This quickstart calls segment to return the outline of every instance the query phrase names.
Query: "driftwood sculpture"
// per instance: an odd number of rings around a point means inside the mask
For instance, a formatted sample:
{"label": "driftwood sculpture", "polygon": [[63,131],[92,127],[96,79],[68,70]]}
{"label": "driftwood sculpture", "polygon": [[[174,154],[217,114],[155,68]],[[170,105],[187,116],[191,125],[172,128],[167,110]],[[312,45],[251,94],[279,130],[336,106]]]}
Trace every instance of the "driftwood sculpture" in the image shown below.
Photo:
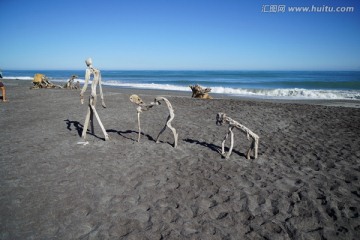
{"label": "driftwood sculpture", "polygon": [[49,80],[44,74],[39,74],[39,73],[34,75],[33,84],[33,86],[29,88],[31,89],[48,88],[62,88],[61,86],[53,84]]}
{"label": "driftwood sculpture", "polygon": [[138,135],[138,142],[140,142],[141,131],[140,118],[140,113],[147,111],[153,107],[153,106],[162,104],[160,102],[161,100],[165,102],[169,110],[169,115],[166,121],[166,123],[162,130],[159,133],[156,139],[156,143],[159,143],[159,138],[161,134],[165,131],[167,126],[172,132],[174,137],[174,148],[178,147],[177,146],[178,138],[178,134],[175,129],[176,128],[172,127],[171,123],[175,116],[174,111],[170,102],[166,98],[162,97],[156,97],[153,102],[149,104],[145,104],[140,97],[134,94],[130,96],[130,101],[138,105],[137,109],[138,125],[138,130],[139,134]]}
{"label": "driftwood sculpture", "polygon": [[79,77],[75,75],[72,75],[65,85],[64,84],[63,88],[68,89],[78,89],[80,88],[80,84],[78,80],[75,85],[74,80]]}
{"label": "driftwood sculpture", "polygon": [[[254,133],[249,129],[243,125],[234,120],[229,117],[227,117],[225,113],[218,113],[216,117],[216,125],[222,125],[226,123],[230,124],[229,125],[228,131],[222,143],[222,155],[227,159],[229,158],[232,152],[233,147],[234,143],[234,136],[233,129],[236,128],[242,131],[247,134],[247,137],[250,141],[250,137],[252,138],[252,142],[248,150],[246,155],[247,159],[250,159],[250,155],[253,150],[255,160],[258,156],[258,152],[259,136]],[[225,155],[224,144],[230,132],[231,136],[231,145],[229,151],[227,155]]]}
{"label": "driftwood sculpture", "polygon": [[105,137],[105,141],[110,139],[105,129],[95,108],[97,99],[96,89],[98,85],[99,86],[101,101],[102,99],[102,105],[105,109],[106,107],[104,100],[101,83],[101,72],[97,69],[92,66],[92,60],[93,59],[89,58],[85,61],[88,68],[86,69],[85,78],[85,82],[80,94],[81,104],[83,104],[84,100],[83,95],[87,88],[88,83],[91,76],[92,75],[94,76],[92,81],[91,88],[91,94],[89,98],[89,101],[87,113],[83,129],[82,136],[85,140],[90,120],[91,122],[91,127],[92,133],[94,132],[93,121],[93,116],[95,113],[95,116],[100,126]]}
{"label": "driftwood sculpture", "polygon": [[200,86],[196,84],[197,85],[191,86],[193,85],[188,86],[191,88],[192,92],[192,98],[208,99],[212,99],[212,97],[208,94],[211,90],[211,88],[206,88],[204,89]]}

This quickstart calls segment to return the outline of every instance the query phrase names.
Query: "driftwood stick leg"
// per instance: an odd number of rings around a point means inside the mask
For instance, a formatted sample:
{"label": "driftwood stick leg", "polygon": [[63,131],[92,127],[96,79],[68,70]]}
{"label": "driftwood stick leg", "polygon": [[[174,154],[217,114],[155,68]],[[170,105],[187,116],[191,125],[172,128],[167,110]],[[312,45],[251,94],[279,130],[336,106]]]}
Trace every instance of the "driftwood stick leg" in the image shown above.
{"label": "driftwood stick leg", "polygon": [[258,150],[259,138],[255,138],[255,144],[254,149],[255,147],[254,152],[254,158],[256,159],[258,156]]}
{"label": "driftwood stick leg", "polygon": [[249,159],[251,158],[251,153],[254,149],[255,144],[255,140],[253,139],[249,148],[246,155],[246,158]]}
{"label": "driftwood stick leg", "polygon": [[229,151],[226,157],[227,158],[229,158],[232,152],[234,144],[234,134],[232,130],[232,128],[229,129],[231,139],[230,137],[230,139],[231,143]]}
{"label": "driftwood stick leg", "polygon": [[177,146],[178,140],[178,135],[175,128],[172,127],[170,123],[169,122],[168,126],[171,130],[173,132],[174,138],[174,148],[178,147]]}
{"label": "driftwood stick leg", "polygon": [[[155,99],[155,102],[160,102],[158,101],[163,100],[166,104],[167,106],[169,111],[169,115],[167,119],[167,123],[166,126],[170,128],[174,136],[174,148],[176,148],[178,143],[178,133],[177,133],[175,128],[171,125],[171,123],[175,117],[174,110],[170,102],[166,98],[162,97],[159,97]],[[164,128],[162,132],[165,130]],[[159,135],[160,137],[160,134]]]}
{"label": "driftwood stick leg", "polygon": [[253,137],[251,145],[247,153],[247,159],[250,159],[251,157],[251,153],[254,152],[254,158],[255,160],[258,156],[258,148],[259,138],[255,136],[256,137]]}
{"label": "driftwood stick leg", "polygon": [[222,142],[222,155],[225,156],[225,143],[227,138],[228,138],[230,131],[228,131],[225,136]]}
{"label": "driftwood stick leg", "polygon": [[90,129],[92,134],[95,134],[94,125],[94,113],[92,109],[90,107],[90,120],[89,125],[90,123]]}
{"label": "driftwood stick leg", "polygon": [[109,140],[109,137],[102,123],[96,110],[94,106],[90,105],[95,115],[95,117],[96,117],[99,124],[105,137],[105,140]]}
{"label": "driftwood stick leg", "polygon": [[246,158],[248,159],[252,158],[250,157],[251,151],[253,149],[249,148],[246,155]]}
{"label": "driftwood stick leg", "polygon": [[85,120],[83,128],[82,136],[85,140],[86,136],[86,135],[88,128],[90,118],[91,110],[90,106],[89,105]]}
{"label": "driftwood stick leg", "polygon": [[175,148],[177,147],[178,135],[175,128],[173,126],[172,128],[171,122],[173,119],[172,117],[167,123],[167,125],[171,130],[174,136],[174,148]]}
{"label": "driftwood stick leg", "polygon": [[170,104],[171,108],[169,108],[170,110],[170,119],[167,123],[167,125],[171,130],[173,132],[174,138],[174,145],[175,149],[177,147],[178,139],[178,134],[176,130],[171,124],[171,123],[175,117],[175,115],[171,105]]}
{"label": "driftwood stick leg", "polygon": [[141,132],[140,117],[140,113],[139,111],[137,115],[138,119],[138,142],[140,142]]}
{"label": "driftwood stick leg", "polygon": [[166,121],[167,121],[167,122],[163,128],[159,133],[156,139],[156,143],[159,143],[159,138],[162,133],[166,130],[167,124],[170,118],[170,117],[169,115]]}

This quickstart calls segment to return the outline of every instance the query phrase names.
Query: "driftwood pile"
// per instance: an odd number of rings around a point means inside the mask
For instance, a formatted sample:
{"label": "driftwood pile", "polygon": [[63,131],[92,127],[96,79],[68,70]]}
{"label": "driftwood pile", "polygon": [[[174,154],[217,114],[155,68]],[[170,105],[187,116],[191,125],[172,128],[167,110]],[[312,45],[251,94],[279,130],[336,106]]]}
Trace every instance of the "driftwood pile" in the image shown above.
{"label": "driftwood pile", "polygon": [[191,88],[192,92],[192,98],[208,99],[212,99],[212,97],[208,94],[211,90],[211,88],[207,88],[203,89],[202,87],[197,84],[193,86],[192,85],[188,86]]}
{"label": "driftwood pile", "polygon": [[57,85],[52,83],[44,74],[36,73],[34,76],[33,82],[32,80],[33,86],[29,88],[31,89],[50,88],[55,88],[74,89],[80,89],[80,84],[78,80],[75,84],[74,81],[78,76],[74,75],[71,76],[64,86]]}
{"label": "driftwood pile", "polygon": [[80,89],[80,84],[78,80],[75,84],[74,81],[75,79],[79,77],[75,75],[72,75],[65,85],[64,84],[63,88],[68,89]]}
{"label": "driftwood pile", "polygon": [[34,75],[33,84],[33,86],[29,88],[31,89],[48,88],[62,88],[61,86],[51,83],[47,77],[43,74],[40,74],[38,73]]}

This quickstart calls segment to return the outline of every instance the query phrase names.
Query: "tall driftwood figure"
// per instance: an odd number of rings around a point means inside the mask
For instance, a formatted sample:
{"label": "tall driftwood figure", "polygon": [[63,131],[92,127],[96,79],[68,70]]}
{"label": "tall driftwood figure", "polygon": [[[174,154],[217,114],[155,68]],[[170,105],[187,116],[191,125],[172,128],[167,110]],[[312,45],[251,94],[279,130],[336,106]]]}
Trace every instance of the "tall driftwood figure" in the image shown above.
{"label": "tall driftwood figure", "polygon": [[96,105],[97,96],[96,91],[97,86],[99,86],[100,92],[100,96],[102,101],[102,105],[105,109],[106,107],[104,100],[101,83],[101,72],[97,69],[92,66],[92,60],[93,59],[89,58],[85,61],[88,68],[86,69],[85,78],[85,82],[80,94],[81,102],[83,105],[84,101],[83,95],[87,88],[88,83],[91,76],[92,75],[94,76],[92,81],[91,88],[91,94],[89,98],[89,101],[87,113],[83,129],[82,136],[85,140],[90,120],[91,122],[91,130],[94,134],[93,117],[94,113],[96,115],[95,116],[100,126],[105,137],[105,140],[109,140],[109,137],[103,125],[97,112],[95,107]]}
{"label": "tall driftwood figure", "polygon": [[[253,150],[255,160],[258,156],[258,152],[259,136],[254,133],[249,129],[243,125],[234,120],[229,117],[227,117],[225,113],[218,113],[216,117],[216,125],[222,125],[226,123],[229,124],[228,131],[222,143],[222,155],[227,159],[229,158],[232,152],[233,147],[234,143],[234,136],[233,129],[236,128],[247,134],[247,137],[250,141],[250,137],[252,138],[252,142],[248,150],[246,155],[247,159],[250,159],[250,155]],[[227,155],[225,155],[224,144],[230,132],[231,138],[231,145],[229,151]]]}
{"label": "tall driftwood figure", "polygon": [[162,130],[159,133],[156,139],[156,143],[159,143],[159,138],[161,134],[165,131],[167,126],[172,132],[174,137],[174,148],[178,147],[177,146],[178,140],[178,134],[175,129],[176,128],[172,127],[171,123],[175,116],[174,111],[170,102],[166,98],[162,97],[156,97],[153,102],[149,104],[145,104],[140,97],[134,94],[130,96],[130,101],[138,105],[137,109],[138,125],[138,133],[139,131],[138,138],[138,142],[140,142],[141,131],[140,118],[140,113],[147,111],[156,105],[161,105],[160,101],[164,101],[166,104],[169,110],[169,115],[166,121],[166,123]]}

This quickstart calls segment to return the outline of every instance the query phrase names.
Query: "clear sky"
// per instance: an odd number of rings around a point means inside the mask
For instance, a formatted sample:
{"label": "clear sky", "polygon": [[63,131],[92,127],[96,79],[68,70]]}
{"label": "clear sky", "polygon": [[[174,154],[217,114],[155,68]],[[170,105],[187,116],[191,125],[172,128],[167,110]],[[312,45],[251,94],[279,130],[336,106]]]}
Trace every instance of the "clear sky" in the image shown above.
{"label": "clear sky", "polygon": [[[0,0],[0,69],[69,70],[86,68],[84,60],[89,57],[93,58],[94,66],[100,69],[129,70],[135,69],[150,70],[154,69],[161,70],[219,70],[223,69],[236,70],[360,70],[360,0],[97,0]],[[354,13],[335,13],[323,12],[301,13],[289,12],[288,7],[296,6],[313,7],[354,7]],[[271,12],[271,6],[285,5],[285,12]]]}

